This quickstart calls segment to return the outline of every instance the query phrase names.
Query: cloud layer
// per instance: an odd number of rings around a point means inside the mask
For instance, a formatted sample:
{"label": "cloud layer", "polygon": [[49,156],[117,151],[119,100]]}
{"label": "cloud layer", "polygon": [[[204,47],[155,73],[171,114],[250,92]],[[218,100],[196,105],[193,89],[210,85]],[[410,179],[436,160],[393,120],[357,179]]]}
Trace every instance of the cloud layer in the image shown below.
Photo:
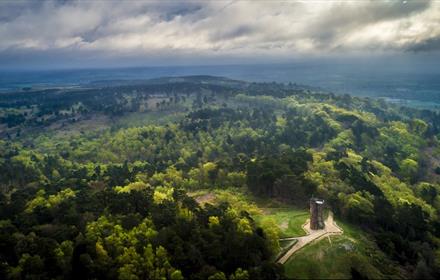
{"label": "cloud layer", "polygon": [[267,55],[274,57],[293,57],[305,54],[314,54],[390,52],[417,52],[436,51],[440,49],[440,2],[419,0],[397,1],[292,1],[126,1],[64,1],[0,1],[0,61],[12,61],[34,57],[67,57],[71,59],[91,58],[95,57],[116,59],[157,57],[162,59],[184,57],[255,57]]}

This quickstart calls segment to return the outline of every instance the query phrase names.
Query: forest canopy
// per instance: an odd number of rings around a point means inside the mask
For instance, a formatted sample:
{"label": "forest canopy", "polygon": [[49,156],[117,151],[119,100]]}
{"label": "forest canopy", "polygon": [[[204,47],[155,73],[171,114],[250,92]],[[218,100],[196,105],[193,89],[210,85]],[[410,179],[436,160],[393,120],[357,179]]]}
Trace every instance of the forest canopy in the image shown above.
{"label": "forest canopy", "polygon": [[278,234],[268,221],[266,227],[256,222],[251,207],[240,207],[228,202],[199,204],[190,193],[202,190],[245,190],[257,198],[272,199],[305,209],[311,196],[323,197],[339,219],[355,225],[372,236],[379,249],[402,268],[408,277],[436,278],[440,276],[440,200],[440,148],[438,138],[440,131],[440,116],[437,112],[398,107],[382,100],[337,95],[291,84],[251,83],[211,77],[197,76],[178,79],[161,79],[144,84],[112,86],[70,90],[62,89],[31,91],[0,95],[0,279],[72,279],[85,278],[108,279],[277,279],[284,277],[283,268],[273,260],[279,249]]}

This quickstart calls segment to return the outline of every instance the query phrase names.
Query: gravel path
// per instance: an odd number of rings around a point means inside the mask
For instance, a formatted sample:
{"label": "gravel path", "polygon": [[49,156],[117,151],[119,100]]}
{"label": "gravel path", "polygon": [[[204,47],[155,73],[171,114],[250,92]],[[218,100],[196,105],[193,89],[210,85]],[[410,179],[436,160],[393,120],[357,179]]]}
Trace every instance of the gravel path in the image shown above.
{"label": "gravel path", "polygon": [[332,212],[329,212],[328,217],[325,222],[325,228],[321,230],[310,230],[310,221],[308,220],[303,226],[304,229],[308,234],[304,236],[292,238],[286,238],[281,240],[286,240],[297,239],[298,241],[294,246],[281,257],[278,259],[278,263],[284,264],[295,252],[299,250],[306,245],[315,240],[321,239],[327,236],[334,235],[342,234],[343,230],[339,227],[338,227],[334,221]]}

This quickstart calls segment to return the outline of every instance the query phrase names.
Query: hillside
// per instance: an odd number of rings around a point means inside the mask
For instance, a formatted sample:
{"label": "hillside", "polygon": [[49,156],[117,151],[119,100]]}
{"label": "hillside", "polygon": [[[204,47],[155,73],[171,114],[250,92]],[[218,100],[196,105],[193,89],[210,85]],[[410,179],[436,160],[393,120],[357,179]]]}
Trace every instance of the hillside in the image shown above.
{"label": "hillside", "polygon": [[[440,116],[437,112],[399,107],[381,100],[331,94],[295,84],[252,83],[207,76],[193,76],[132,82],[104,82],[73,89],[52,89],[0,94],[0,279],[39,278],[103,278],[139,279],[164,277],[171,279],[252,279],[353,277],[432,278],[440,277],[439,224],[440,154],[438,138],[440,131]],[[283,248],[278,238],[300,235],[311,196],[323,197],[347,235],[333,237],[333,247],[328,247],[326,239],[307,246],[282,266],[273,261]],[[328,267],[330,258],[345,264],[336,269]]]}

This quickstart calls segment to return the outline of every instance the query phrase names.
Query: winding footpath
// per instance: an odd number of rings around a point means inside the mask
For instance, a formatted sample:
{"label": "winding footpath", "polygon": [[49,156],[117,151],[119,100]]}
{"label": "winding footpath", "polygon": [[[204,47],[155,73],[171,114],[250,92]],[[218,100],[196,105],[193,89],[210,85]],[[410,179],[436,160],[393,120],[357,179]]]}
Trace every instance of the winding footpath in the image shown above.
{"label": "winding footpath", "polygon": [[320,230],[310,230],[310,221],[308,220],[302,227],[307,233],[307,235],[299,237],[285,238],[279,240],[293,240],[295,239],[299,241],[289,250],[281,257],[276,261],[281,264],[284,264],[294,253],[313,241],[322,239],[331,235],[338,235],[343,234],[343,230],[339,227],[338,227],[334,221],[332,212],[330,212],[325,222],[325,228]]}

